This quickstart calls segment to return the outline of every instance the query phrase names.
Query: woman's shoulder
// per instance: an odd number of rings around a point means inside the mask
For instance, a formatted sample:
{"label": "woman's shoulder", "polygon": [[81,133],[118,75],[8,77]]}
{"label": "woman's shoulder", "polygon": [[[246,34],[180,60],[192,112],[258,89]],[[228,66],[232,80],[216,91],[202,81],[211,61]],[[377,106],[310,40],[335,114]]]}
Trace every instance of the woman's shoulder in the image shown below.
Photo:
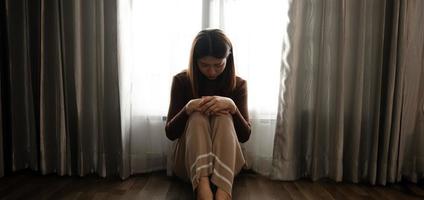
{"label": "woman's shoulder", "polygon": [[173,80],[174,84],[179,85],[179,87],[185,87],[183,88],[189,87],[190,83],[190,81],[187,70],[183,70],[185,71],[182,71],[178,73],[173,76]]}
{"label": "woman's shoulder", "polygon": [[180,81],[185,82],[189,80],[188,74],[187,70],[184,70],[180,72],[176,74],[175,74],[173,78],[176,79],[178,79]]}
{"label": "woman's shoulder", "polygon": [[238,89],[242,89],[246,87],[247,87],[247,81],[241,77],[240,76],[236,76],[236,90]]}

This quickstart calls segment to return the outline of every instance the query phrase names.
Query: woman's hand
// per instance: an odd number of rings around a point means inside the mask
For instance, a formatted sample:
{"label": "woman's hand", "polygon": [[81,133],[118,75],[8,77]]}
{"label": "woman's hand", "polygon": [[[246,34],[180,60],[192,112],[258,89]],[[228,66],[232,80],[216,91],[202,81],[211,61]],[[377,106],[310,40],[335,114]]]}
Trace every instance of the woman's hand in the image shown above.
{"label": "woman's hand", "polygon": [[185,107],[185,110],[188,115],[189,115],[194,112],[197,111],[201,111],[200,106],[200,105],[202,101],[203,100],[199,98],[197,99],[193,99],[188,102]]}
{"label": "woman's hand", "polygon": [[232,114],[236,113],[237,107],[232,99],[227,97],[217,96],[205,96],[200,99],[202,100],[199,105],[200,107],[200,111],[205,114],[208,115],[219,115]]}

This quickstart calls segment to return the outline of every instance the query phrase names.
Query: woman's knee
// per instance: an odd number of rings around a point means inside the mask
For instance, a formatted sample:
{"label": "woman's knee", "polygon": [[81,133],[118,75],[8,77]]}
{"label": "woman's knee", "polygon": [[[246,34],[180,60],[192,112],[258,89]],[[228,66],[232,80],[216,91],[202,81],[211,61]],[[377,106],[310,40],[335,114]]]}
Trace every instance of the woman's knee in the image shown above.
{"label": "woman's knee", "polygon": [[213,139],[217,138],[217,137],[225,140],[229,140],[233,139],[237,137],[236,134],[232,117],[231,115],[218,115],[220,116],[215,116],[212,121],[212,125]]}
{"label": "woman's knee", "polygon": [[233,119],[231,115],[230,114],[227,114],[223,115],[218,115],[214,116],[214,117],[213,121],[214,125],[219,125],[219,126],[223,125],[224,126],[228,126],[232,127],[233,125]]}
{"label": "woman's knee", "polygon": [[194,112],[190,114],[188,121],[188,123],[193,125],[208,124],[209,122],[208,117],[202,113],[200,112]]}
{"label": "woman's knee", "polygon": [[188,122],[188,126],[186,130],[187,140],[190,144],[191,141],[197,143],[201,142],[209,137],[210,137],[210,129],[209,120],[207,116],[199,112],[193,112],[190,116]]}

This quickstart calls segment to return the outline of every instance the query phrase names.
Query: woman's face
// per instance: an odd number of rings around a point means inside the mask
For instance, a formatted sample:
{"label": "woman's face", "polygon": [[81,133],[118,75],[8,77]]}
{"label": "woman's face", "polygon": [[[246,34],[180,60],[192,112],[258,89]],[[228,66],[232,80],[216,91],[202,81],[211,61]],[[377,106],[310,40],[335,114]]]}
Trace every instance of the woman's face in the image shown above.
{"label": "woman's face", "polygon": [[222,74],[225,68],[226,64],[226,58],[218,58],[210,56],[206,56],[197,60],[197,65],[201,73],[205,76],[210,80],[214,80],[215,79],[221,74]]}

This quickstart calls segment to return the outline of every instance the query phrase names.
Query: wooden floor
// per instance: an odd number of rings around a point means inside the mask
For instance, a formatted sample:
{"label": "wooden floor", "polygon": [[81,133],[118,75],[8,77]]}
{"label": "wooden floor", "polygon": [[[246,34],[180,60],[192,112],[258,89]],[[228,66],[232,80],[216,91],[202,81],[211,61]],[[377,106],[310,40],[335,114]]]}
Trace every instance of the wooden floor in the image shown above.
{"label": "wooden floor", "polygon": [[[0,199],[149,199],[192,199],[193,195],[190,185],[173,177],[167,177],[164,171],[134,176],[124,181],[117,178],[109,178],[105,179],[94,176],[81,177],[60,177],[56,175],[41,176],[34,173],[25,171],[17,173],[13,175],[0,178]],[[317,199],[386,199],[394,200],[409,199],[424,199],[424,187],[419,184],[408,184],[408,183],[385,186],[371,186],[363,184],[337,183],[327,180],[323,180],[315,182],[306,179],[292,182],[274,181],[253,173],[246,172],[241,174],[236,178],[233,193],[233,199],[253,200],[284,199],[306,199],[310,200]]]}

